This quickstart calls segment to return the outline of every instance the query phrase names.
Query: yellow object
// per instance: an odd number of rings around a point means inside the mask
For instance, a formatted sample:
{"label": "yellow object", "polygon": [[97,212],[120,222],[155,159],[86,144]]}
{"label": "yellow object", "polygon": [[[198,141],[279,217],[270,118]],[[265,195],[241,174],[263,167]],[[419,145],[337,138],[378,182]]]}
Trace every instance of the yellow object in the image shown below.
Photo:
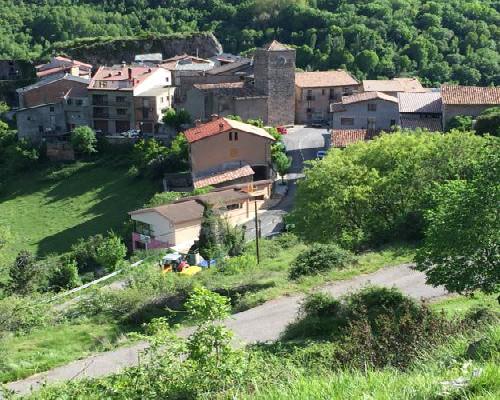
{"label": "yellow object", "polygon": [[202,270],[202,268],[198,266],[186,266],[180,273],[181,275],[185,275],[192,276],[198,273]]}

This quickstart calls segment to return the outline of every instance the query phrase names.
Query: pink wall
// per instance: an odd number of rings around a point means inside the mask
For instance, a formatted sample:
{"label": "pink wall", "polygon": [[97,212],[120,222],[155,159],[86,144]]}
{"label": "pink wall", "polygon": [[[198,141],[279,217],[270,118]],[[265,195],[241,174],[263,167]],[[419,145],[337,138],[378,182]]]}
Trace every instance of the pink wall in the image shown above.
{"label": "pink wall", "polygon": [[[168,243],[157,240],[152,238],[148,244],[147,245],[147,249],[155,249],[172,247],[174,245]],[[133,232],[132,235],[132,248],[134,252],[137,249],[136,242],[140,242],[140,234]]]}

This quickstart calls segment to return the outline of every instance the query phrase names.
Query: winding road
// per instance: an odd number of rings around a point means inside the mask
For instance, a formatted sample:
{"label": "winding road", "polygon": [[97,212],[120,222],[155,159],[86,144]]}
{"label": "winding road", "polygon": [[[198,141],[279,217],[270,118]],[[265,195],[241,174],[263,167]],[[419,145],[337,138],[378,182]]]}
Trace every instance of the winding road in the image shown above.
{"label": "winding road", "polygon": [[[137,365],[142,351],[147,347],[147,343],[143,342],[130,346],[94,355],[28,378],[7,384],[8,388],[19,394],[26,394],[33,390],[37,390],[44,384],[51,384],[81,378],[92,378],[101,377],[116,373],[124,368]],[[291,296],[286,296],[267,302],[262,305],[234,315],[225,321],[225,325],[234,332],[238,342],[244,344],[277,340],[288,324],[295,320],[304,294],[298,294]],[[441,287],[433,287],[425,284],[425,275],[420,272],[413,270],[409,264],[383,268],[371,274],[361,275],[348,280],[335,282],[316,289],[336,296],[340,296],[358,289],[369,284],[398,288],[408,295],[417,299],[431,300],[446,295],[446,291]],[[186,329],[179,332],[181,336],[187,336],[192,330]]]}

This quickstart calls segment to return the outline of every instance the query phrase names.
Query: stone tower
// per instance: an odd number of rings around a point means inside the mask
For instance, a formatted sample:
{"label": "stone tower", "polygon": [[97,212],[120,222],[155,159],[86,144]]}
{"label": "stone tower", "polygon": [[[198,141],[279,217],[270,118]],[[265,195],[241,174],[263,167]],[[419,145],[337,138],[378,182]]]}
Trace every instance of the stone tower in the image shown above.
{"label": "stone tower", "polygon": [[293,124],[295,119],[295,66],[296,54],[295,49],[290,48],[274,40],[273,42],[255,51],[254,60],[254,80],[256,89],[268,96],[267,107],[267,117],[265,123],[272,126]]}

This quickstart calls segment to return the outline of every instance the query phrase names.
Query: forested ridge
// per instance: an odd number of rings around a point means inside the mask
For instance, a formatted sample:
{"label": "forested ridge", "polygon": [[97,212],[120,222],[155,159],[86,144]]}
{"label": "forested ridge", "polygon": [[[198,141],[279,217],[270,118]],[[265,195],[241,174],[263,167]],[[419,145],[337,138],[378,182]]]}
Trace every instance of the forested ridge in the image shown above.
{"label": "forested ridge", "polygon": [[305,69],[329,69],[346,67],[359,78],[374,78],[418,74],[427,85],[451,81],[473,85],[499,84],[500,2],[496,0],[457,0],[437,1],[415,0],[136,0],[40,0],[33,1],[0,0],[0,58],[35,59],[48,54],[53,43],[71,41],[80,38],[104,36],[115,37],[140,35],[146,33],[178,33],[198,31],[213,31],[222,43],[226,51],[237,53],[251,49],[275,38],[297,47],[297,65]]}

